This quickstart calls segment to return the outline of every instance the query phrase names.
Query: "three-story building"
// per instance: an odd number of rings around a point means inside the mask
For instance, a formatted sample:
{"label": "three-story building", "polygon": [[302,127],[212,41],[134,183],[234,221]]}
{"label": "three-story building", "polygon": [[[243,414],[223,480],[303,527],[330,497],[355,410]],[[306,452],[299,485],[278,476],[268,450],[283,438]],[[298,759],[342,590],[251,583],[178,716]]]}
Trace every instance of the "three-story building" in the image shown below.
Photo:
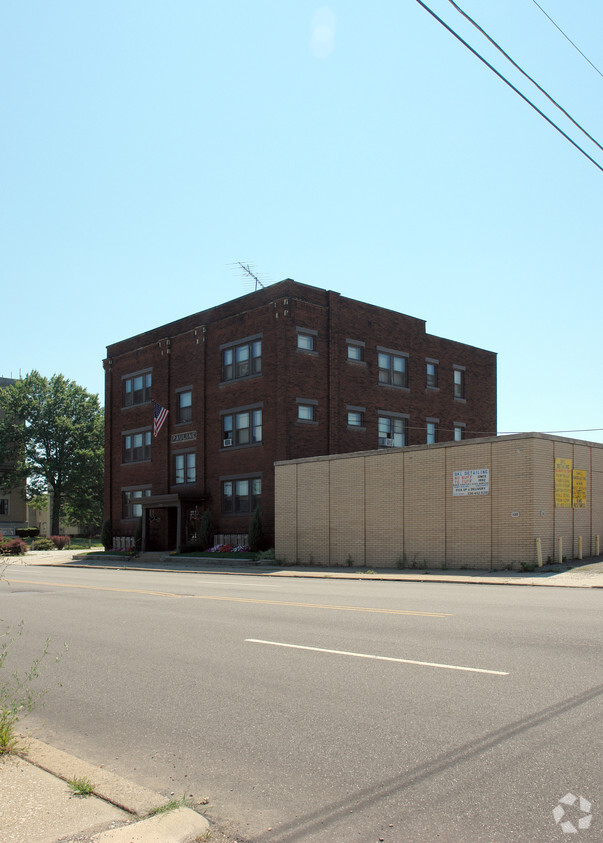
{"label": "three-story building", "polygon": [[[209,507],[218,534],[246,534],[254,508],[259,505],[268,538],[274,530],[274,461],[493,435],[496,431],[496,354],[425,333],[425,321],[288,279],[274,285],[109,346],[106,361],[106,516],[111,518],[115,534],[132,535],[142,516],[145,549],[170,549],[193,543],[200,514]],[[170,412],[156,438],[153,428],[154,401]]]}

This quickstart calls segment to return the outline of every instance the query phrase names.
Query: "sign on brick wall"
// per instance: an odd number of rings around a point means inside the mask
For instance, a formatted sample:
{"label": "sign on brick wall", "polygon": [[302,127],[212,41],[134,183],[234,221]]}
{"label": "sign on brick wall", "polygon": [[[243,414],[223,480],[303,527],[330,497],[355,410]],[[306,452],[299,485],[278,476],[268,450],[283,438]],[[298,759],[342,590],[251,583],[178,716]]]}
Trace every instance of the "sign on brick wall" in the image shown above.
{"label": "sign on brick wall", "polygon": [[192,441],[197,439],[197,432],[195,431],[183,432],[185,433],[172,434],[171,438],[171,442],[173,443],[185,441]]}
{"label": "sign on brick wall", "polygon": [[485,495],[489,494],[489,469],[475,469],[469,470],[453,471],[453,496],[466,496]]}
{"label": "sign on brick wall", "polygon": [[571,508],[572,504],[572,461],[569,459],[559,458],[555,458],[555,506],[561,508]]}
{"label": "sign on brick wall", "polygon": [[585,509],[586,507],[587,496],[586,479],[586,471],[573,469],[573,473],[572,500],[573,504],[573,508],[578,508]]}

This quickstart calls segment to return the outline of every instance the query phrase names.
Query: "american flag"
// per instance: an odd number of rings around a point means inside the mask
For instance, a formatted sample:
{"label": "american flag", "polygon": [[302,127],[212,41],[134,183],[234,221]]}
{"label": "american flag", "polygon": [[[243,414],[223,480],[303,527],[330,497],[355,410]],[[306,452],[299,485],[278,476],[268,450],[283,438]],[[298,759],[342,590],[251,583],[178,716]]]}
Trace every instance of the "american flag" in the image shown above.
{"label": "american flag", "polygon": [[154,401],[153,404],[153,427],[154,437],[157,437],[167,417],[169,411]]}

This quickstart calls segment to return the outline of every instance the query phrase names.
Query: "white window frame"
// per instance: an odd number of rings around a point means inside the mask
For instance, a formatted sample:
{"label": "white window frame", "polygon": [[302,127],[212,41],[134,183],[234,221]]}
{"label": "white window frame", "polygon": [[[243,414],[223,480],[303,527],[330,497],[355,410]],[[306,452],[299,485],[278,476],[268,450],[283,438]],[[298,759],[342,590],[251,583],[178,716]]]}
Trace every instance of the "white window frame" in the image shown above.
{"label": "white window frame", "polygon": [[196,483],[196,451],[185,451],[173,453],[174,477],[174,485],[191,485]]}

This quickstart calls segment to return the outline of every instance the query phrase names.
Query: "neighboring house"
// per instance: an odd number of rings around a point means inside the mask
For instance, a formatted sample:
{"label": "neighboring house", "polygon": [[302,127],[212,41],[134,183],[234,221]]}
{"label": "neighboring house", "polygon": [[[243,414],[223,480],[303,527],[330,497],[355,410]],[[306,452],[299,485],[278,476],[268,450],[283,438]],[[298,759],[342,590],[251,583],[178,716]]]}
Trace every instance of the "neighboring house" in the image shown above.
{"label": "neighboring house", "polygon": [[[173,549],[194,540],[197,522],[205,508],[210,508],[217,534],[246,534],[254,507],[260,506],[269,540],[274,534],[274,461],[496,435],[496,354],[425,333],[425,321],[288,279],[274,285],[109,346],[104,364],[106,381],[105,508],[115,534],[132,535],[142,515],[145,549]],[[157,438],[153,434],[153,401],[170,412]]]}
{"label": "neighboring house", "polygon": [[[53,492],[51,490],[46,496],[46,505],[43,509],[39,509],[32,506],[28,506],[28,516],[29,526],[37,528],[40,536],[48,537],[52,521]],[[60,524],[59,534],[72,536],[89,535],[86,531],[82,529],[77,525],[63,523]]]}
{"label": "neighboring house", "polygon": [[[0,532],[5,536],[14,536],[17,528],[24,528],[28,526],[27,515],[27,504],[24,497],[24,487],[20,487],[6,492],[0,492]],[[0,377],[0,389],[13,385],[17,382],[13,378]]]}

